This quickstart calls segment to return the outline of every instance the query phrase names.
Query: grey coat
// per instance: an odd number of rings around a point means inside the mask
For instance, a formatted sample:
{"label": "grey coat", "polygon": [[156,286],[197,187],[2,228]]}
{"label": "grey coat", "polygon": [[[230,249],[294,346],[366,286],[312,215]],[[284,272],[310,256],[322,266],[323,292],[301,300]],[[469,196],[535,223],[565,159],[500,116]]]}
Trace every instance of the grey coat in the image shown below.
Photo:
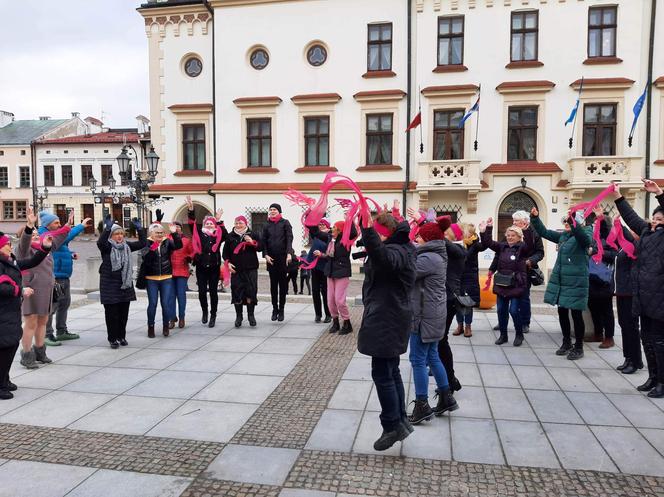
{"label": "grey coat", "polygon": [[445,325],[447,314],[447,305],[446,278],[448,259],[445,240],[432,240],[417,247],[416,274],[416,281],[411,293],[411,299],[413,314],[413,324],[412,331],[420,335],[422,342],[427,343],[436,342],[442,339],[445,331]]}

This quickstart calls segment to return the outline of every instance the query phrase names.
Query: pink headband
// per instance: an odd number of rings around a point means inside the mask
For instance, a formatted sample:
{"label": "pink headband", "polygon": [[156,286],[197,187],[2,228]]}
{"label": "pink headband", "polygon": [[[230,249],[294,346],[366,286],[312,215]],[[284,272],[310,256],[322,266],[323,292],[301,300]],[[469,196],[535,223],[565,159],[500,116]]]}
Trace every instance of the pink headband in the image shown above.
{"label": "pink headband", "polygon": [[0,237],[0,249],[6,245],[8,245],[10,242],[10,238],[5,235],[1,236]]}
{"label": "pink headband", "polygon": [[203,221],[203,225],[207,222],[209,221],[215,224],[216,226],[217,221],[215,220],[217,219],[212,216],[206,216]]}
{"label": "pink headband", "polygon": [[385,226],[378,223],[374,223],[373,227],[374,227],[375,231],[380,235],[387,237],[391,236],[392,232]]}
{"label": "pink headband", "polygon": [[459,225],[455,223],[454,223],[450,225],[450,228],[454,234],[457,242],[463,239],[463,232]]}
{"label": "pink headband", "polygon": [[242,221],[243,223],[248,225],[248,222],[246,217],[242,215],[235,217],[235,222]]}

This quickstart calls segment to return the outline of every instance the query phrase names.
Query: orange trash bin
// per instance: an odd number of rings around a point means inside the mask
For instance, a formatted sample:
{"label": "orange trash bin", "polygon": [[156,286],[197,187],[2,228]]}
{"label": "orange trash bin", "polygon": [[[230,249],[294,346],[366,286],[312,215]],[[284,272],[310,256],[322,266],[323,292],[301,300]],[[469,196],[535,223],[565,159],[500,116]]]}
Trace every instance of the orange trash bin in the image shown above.
{"label": "orange trash bin", "polygon": [[493,285],[491,285],[488,290],[484,290],[487,280],[487,274],[479,275],[480,293],[480,309],[489,309],[493,308],[496,304],[496,294],[493,293]]}

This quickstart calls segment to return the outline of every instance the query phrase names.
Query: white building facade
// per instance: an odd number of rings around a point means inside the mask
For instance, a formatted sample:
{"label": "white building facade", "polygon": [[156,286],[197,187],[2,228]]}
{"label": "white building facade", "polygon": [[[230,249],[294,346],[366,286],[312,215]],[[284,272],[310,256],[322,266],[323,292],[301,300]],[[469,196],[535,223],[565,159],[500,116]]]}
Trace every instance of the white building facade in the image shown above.
{"label": "white building facade", "polygon": [[[627,196],[642,209],[645,200],[639,189],[641,176],[664,177],[664,50],[655,51],[652,90],[650,149],[646,155],[646,107],[641,114],[630,148],[628,142],[633,106],[648,81],[650,2],[582,0],[214,0],[206,1],[150,2],[139,9],[145,20],[150,53],[152,139],[160,159],[160,175],[153,191],[175,197],[164,205],[168,217],[184,218],[184,195],[191,194],[202,212],[224,207],[227,220],[243,213],[256,225],[263,223],[270,202],[282,203],[285,215],[299,229],[300,208],[288,205],[282,194],[289,186],[314,195],[328,170],[351,176],[378,203],[406,200],[407,204],[450,214],[462,223],[495,217],[503,228],[515,209],[537,206],[547,224],[556,229],[570,205],[594,197],[609,180],[620,181]],[[576,124],[563,126],[575,102],[582,77],[584,82]],[[458,120],[477,100],[481,86],[480,110],[459,130]],[[422,127],[404,132],[421,105]],[[657,20],[661,39],[663,13]],[[549,267],[556,255],[548,250]]]}

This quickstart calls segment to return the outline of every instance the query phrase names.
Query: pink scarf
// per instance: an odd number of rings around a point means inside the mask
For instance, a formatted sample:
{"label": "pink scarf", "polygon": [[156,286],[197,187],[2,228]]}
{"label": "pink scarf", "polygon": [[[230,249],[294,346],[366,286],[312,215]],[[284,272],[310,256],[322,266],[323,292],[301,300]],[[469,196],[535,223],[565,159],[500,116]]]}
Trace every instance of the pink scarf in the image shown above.
{"label": "pink scarf", "polygon": [[225,260],[220,270],[220,274],[222,281],[222,283],[224,287],[228,287],[230,284],[231,275],[230,268],[229,266],[230,262],[229,260]]}
{"label": "pink scarf", "polygon": [[482,290],[484,291],[488,291],[491,287],[492,280],[493,276],[493,273],[489,271],[487,275],[487,279],[485,285]]}
{"label": "pink scarf", "polygon": [[244,241],[238,244],[234,250],[233,253],[236,255],[240,252],[244,250],[248,247],[257,247],[257,241],[255,240],[250,241],[252,242],[248,242]]}
{"label": "pink scarf", "polygon": [[604,252],[603,246],[601,238],[600,233],[601,222],[603,218],[603,216],[597,218],[594,224],[593,229],[593,240],[595,241],[597,248],[597,252],[592,257],[593,261],[597,264],[601,263]]}
{"label": "pink scarf", "polygon": [[588,202],[583,202],[576,205],[571,208],[569,213],[573,223],[576,227],[576,220],[574,219],[574,215],[577,211],[584,210],[583,217],[586,218],[592,213],[593,209],[599,205],[601,201],[616,190],[616,187],[614,183],[612,183],[592,200]]}
{"label": "pink scarf", "polygon": [[271,222],[275,223],[279,222],[282,218],[282,214],[280,213],[275,216],[271,217],[268,217],[268,220]]}
{"label": "pink scarf", "polygon": [[[197,227],[195,225],[195,219],[189,219],[188,222],[191,226],[193,235],[192,238],[192,248],[194,255],[201,254],[202,252],[202,245]],[[211,231],[204,228],[202,230],[205,234],[211,237],[215,237],[216,240],[212,247],[212,253],[216,252],[220,245],[222,240],[222,230],[218,227],[210,234],[207,233]],[[209,219],[212,219],[216,224],[216,219],[210,216],[206,216],[204,223]]]}
{"label": "pink scarf", "polygon": [[[607,238],[606,243],[618,251],[619,246],[631,259],[636,259],[635,248],[633,244],[624,237],[624,235],[621,223],[619,219],[615,219],[611,230]],[[616,246],[616,240],[619,243]]]}
{"label": "pink scarf", "polygon": [[297,258],[301,263],[300,269],[306,270],[310,270],[315,268],[320,258],[321,257],[317,256],[310,262],[308,261],[304,258],[298,256]]}

